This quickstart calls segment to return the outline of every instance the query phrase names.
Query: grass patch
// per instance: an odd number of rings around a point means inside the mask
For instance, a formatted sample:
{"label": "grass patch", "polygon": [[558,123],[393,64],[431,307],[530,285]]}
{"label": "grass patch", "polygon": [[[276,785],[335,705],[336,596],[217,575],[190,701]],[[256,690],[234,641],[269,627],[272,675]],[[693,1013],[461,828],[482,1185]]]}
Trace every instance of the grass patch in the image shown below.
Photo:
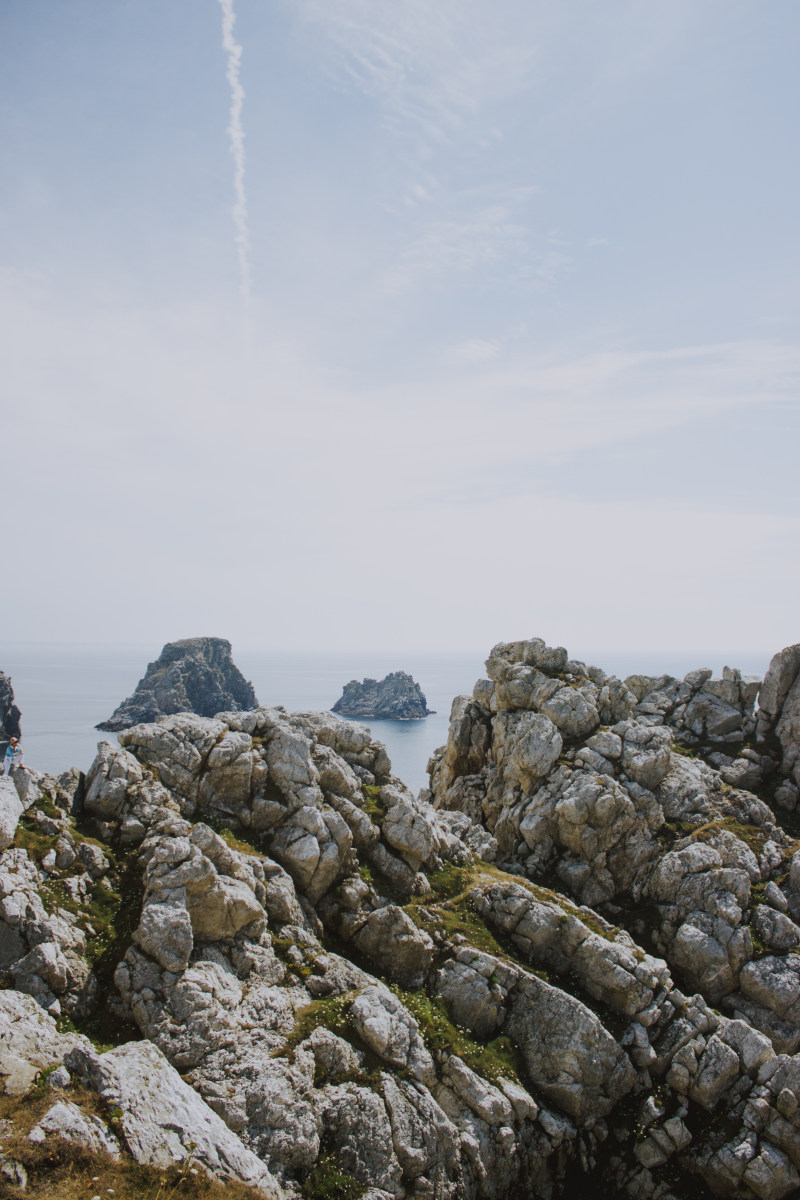
{"label": "grass patch", "polygon": [[455,1025],[449,1017],[445,1003],[441,997],[431,998],[423,991],[406,991],[394,985],[388,985],[418,1022],[420,1033],[428,1049],[433,1053],[455,1053],[476,1073],[494,1082],[503,1077],[520,1083],[522,1073],[518,1051],[509,1037],[499,1036],[486,1043],[479,1042],[464,1029]]}
{"label": "grass patch", "polygon": [[320,1155],[314,1167],[302,1186],[302,1193],[306,1200],[359,1200],[367,1190],[366,1186],[361,1184],[343,1170],[338,1156],[329,1152]]}
{"label": "grass patch", "polygon": [[9,1158],[21,1163],[29,1178],[24,1192],[0,1176],[0,1200],[17,1200],[21,1196],[34,1200],[73,1200],[77,1197],[107,1196],[110,1192],[116,1200],[254,1200],[261,1194],[241,1183],[212,1181],[188,1159],[182,1166],[164,1169],[137,1165],[125,1150],[119,1162],[68,1143],[51,1135],[42,1143],[31,1143],[26,1135],[60,1097],[78,1104],[84,1113],[98,1115],[109,1124],[113,1124],[109,1114],[96,1094],[72,1085],[64,1094],[45,1087],[23,1096],[0,1096],[0,1122],[3,1128],[2,1152]]}
{"label": "grass patch", "polygon": [[61,832],[52,835],[46,834],[41,830],[37,821],[26,812],[20,818],[14,839],[14,846],[24,849],[33,861],[40,863],[44,856],[53,848]]}
{"label": "grass patch", "polygon": [[230,849],[248,855],[262,857],[265,853],[263,845],[263,836],[257,835],[255,839],[251,841],[243,833],[240,827],[235,831],[220,816],[213,812],[205,811],[200,816],[200,820],[221,837]]}
{"label": "grass patch", "polygon": [[361,789],[364,797],[363,810],[368,816],[379,824],[385,819],[388,809],[381,797],[381,787],[377,785],[362,784]]}
{"label": "grass patch", "polygon": [[615,942],[622,929],[618,926],[606,925],[597,914],[583,910],[573,903],[565,896],[535,883],[523,876],[511,875],[490,864],[481,864],[481,876],[488,876],[491,882],[513,882],[523,887],[539,901],[553,905],[560,909],[566,914],[573,916],[579,920],[592,932],[610,942]]}
{"label": "grass patch", "polygon": [[764,830],[758,826],[742,823],[732,818],[725,818],[707,823],[691,830],[692,839],[708,842],[718,833],[725,831],[732,833],[743,842],[757,855],[763,852],[764,845],[770,839],[770,835]]}
{"label": "grass patch", "polygon": [[275,1051],[273,1056],[277,1058],[293,1058],[296,1047],[320,1027],[330,1030],[345,1040],[352,1041],[352,1034],[348,1009],[357,992],[350,992],[341,995],[324,997],[297,1011],[293,1030],[280,1050]]}
{"label": "grass patch", "polygon": [[428,877],[432,893],[437,901],[452,901],[462,898],[474,884],[477,878],[477,872],[473,866],[457,866],[450,864],[440,870],[431,873]]}
{"label": "grass patch", "polygon": [[264,853],[258,847],[238,833],[236,835],[227,825],[221,825],[217,831],[222,838],[232,850],[248,855],[260,856]]}

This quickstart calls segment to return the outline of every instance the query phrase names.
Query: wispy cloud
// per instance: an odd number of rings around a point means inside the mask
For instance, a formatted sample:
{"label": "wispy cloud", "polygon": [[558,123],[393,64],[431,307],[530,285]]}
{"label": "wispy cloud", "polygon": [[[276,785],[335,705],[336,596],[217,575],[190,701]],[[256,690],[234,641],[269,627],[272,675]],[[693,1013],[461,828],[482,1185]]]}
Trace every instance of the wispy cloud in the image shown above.
{"label": "wispy cloud", "polygon": [[509,26],[476,0],[402,0],[297,0],[296,7],[304,20],[318,31],[334,51],[329,66],[341,84],[367,93],[381,104],[387,124],[395,131],[421,140],[423,144],[437,143],[485,106],[527,88],[537,50],[529,28],[523,36],[509,36]]}
{"label": "wispy cloud", "polygon": [[530,227],[530,207],[539,190],[532,186],[496,186],[465,190],[452,198],[442,214],[419,221],[386,277],[385,286],[389,294],[401,294],[424,282],[441,279],[453,281],[454,277],[481,269],[484,273],[484,285],[492,281],[493,269],[502,265],[503,279],[551,280],[557,271],[571,262],[570,256],[552,249],[546,239],[535,240]]}

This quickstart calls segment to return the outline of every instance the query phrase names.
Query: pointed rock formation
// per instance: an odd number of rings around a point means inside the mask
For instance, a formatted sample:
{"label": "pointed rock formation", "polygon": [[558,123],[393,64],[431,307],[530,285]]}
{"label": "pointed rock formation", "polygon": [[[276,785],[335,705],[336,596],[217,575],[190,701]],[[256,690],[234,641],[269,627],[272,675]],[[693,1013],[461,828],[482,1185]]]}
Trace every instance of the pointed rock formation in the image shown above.
{"label": "pointed rock formation", "polygon": [[100,730],[119,731],[140,723],[156,721],[160,716],[189,711],[208,718],[222,711],[236,712],[256,708],[257,702],[252,684],[246,681],[231,659],[231,643],[222,638],[202,637],[182,640],[166,644],[157,660],[149,664],[144,678],[140,680],[133,694],[121,703],[109,719],[95,726]]}

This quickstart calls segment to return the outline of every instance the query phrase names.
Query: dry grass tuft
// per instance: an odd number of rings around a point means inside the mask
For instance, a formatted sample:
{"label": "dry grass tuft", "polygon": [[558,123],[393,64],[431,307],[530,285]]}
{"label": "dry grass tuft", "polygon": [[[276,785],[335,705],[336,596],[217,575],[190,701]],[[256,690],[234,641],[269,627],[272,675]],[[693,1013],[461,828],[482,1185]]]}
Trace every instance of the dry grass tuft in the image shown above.
{"label": "dry grass tuft", "polygon": [[85,1113],[97,1115],[114,1127],[97,1095],[72,1085],[65,1091],[46,1088],[21,1097],[0,1096],[0,1152],[5,1158],[22,1164],[28,1181],[24,1191],[0,1175],[0,1200],[102,1200],[217,1200],[257,1200],[261,1193],[238,1183],[213,1181],[189,1161],[182,1166],[162,1169],[137,1165],[125,1150],[119,1163],[51,1136],[42,1143],[31,1143],[26,1136],[58,1099],[74,1101]]}

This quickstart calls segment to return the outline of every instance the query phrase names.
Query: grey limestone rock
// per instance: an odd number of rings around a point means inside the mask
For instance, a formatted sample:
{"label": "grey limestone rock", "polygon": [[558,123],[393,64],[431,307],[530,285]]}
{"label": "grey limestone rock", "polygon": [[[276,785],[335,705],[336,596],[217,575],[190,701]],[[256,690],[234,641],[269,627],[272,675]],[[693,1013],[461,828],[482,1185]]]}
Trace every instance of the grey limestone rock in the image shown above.
{"label": "grey limestone rock", "polygon": [[75,1104],[71,1102],[57,1101],[29,1133],[29,1140],[40,1143],[45,1141],[48,1135],[54,1135],[68,1142],[81,1146],[90,1151],[106,1155],[118,1160],[120,1156],[120,1149],[118,1141],[101,1119],[96,1116],[88,1116]]}
{"label": "grey limestone rock", "polygon": [[158,659],[151,663],[132,695],[121,703],[111,717],[97,726],[100,730],[115,731],[125,729],[140,723],[154,721],[160,716],[183,712],[192,712],[208,717],[224,710],[238,711],[257,708],[257,701],[251,684],[246,681],[232,660],[230,643],[223,638],[202,637],[186,639],[165,645]]}
{"label": "grey limestone rock", "polygon": [[361,682],[354,680],[345,685],[342,696],[332,707],[332,712],[364,719],[380,719],[411,720],[424,718],[432,713],[419,686],[407,672],[399,671],[388,674],[381,682],[367,677]]}
{"label": "grey limestone rock", "polygon": [[0,776],[0,850],[4,850],[13,843],[19,819],[25,809],[11,778],[4,776]]}
{"label": "grey limestone rock", "polygon": [[11,1095],[24,1095],[30,1090],[39,1071],[58,1065],[76,1047],[88,1050],[91,1044],[81,1035],[59,1032],[54,1019],[29,995],[8,989],[0,991],[0,1090]]}
{"label": "grey limestone rock", "polygon": [[617,1102],[633,1088],[636,1074],[623,1049],[595,1015],[577,999],[534,976],[528,976],[520,981],[512,997],[509,1016],[505,1026],[519,1047],[531,1078],[536,1080],[544,1096],[578,1122],[592,1124],[609,1113]]}
{"label": "grey limestone rock", "polygon": [[240,1140],[181,1077],[152,1043],[144,1041],[127,1044],[102,1054],[79,1048],[69,1058],[69,1067],[108,1104],[118,1108],[120,1133],[136,1162],[162,1167],[192,1159],[200,1164],[212,1175],[223,1180],[237,1180],[252,1185],[272,1200],[282,1200],[285,1194],[262,1161],[242,1144]]}

